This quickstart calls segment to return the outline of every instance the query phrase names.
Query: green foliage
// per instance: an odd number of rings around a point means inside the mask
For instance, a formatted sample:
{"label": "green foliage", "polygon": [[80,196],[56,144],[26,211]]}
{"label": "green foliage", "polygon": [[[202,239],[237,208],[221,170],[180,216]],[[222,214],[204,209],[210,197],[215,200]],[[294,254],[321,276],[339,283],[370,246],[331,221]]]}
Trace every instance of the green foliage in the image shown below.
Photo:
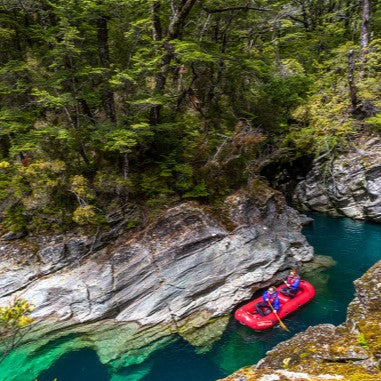
{"label": "green foliage", "polygon": [[32,323],[33,319],[29,315],[34,309],[33,305],[29,303],[24,299],[15,299],[11,305],[3,307],[0,307],[0,330],[2,337],[13,333],[17,329],[25,326]]}
{"label": "green foliage", "polygon": [[118,129],[114,130],[106,135],[106,142],[104,146],[106,150],[115,151],[122,153],[132,152],[132,148],[136,146],[140,140],[153,136],[153,134],[148,123],[142,123],[133,124],[130,128],[124,129]]}
{"label": "green foliage", "polygon": [[197,198],[209,196],[210,194],[204,181],[202,182],[194,187],[194,188],[187,192],[183,195],[183,198]]}
{"label": "green foliage", "polygon": [[17,298],[7,306],[0,307],[0,341],[1,351],[0,362],[5,359],[5,358],[9,353],[19,342],[25,334],[25,327],[30,325],[34,322],[30,315],[34,308],[34,306],[23,298]]}
{"label": "green foliage", "polygon": [[[7,1],[0,6],[0,165],[0,208],[3,227],[8,230],[32,230],[69,226],[74,222],[84,226],[104,223],[104,214],[128,201],[157,210],[179,200],[188,198],[213,202],[246,183],[257,161],[280,147],[291,149],[294,155],[318,155],[341,145],[353,134],[368,128],[380,130],[381,36],[380,20],[381,4],[373,3],[370,27],[371,41],[367,50],[364,71],[360,77],[361,59],[359,44],[361,9],[358,3],[322,0],[308,2],[260,1],[255,4],[267,11],[240,9],[242,2],[235,0],[219,0],[196,2],[189,12],[172,12],[183,8],[185,1],[161,2],[160,12],[156,15],[153,1],[131,0],[28,2]],[[348,52],[354,48],[356,58],[355,83],[361,108],[367,112],[364,118],[352,115],[348,84]],[[204,7],[222,12],[207,12]]]}
{"label": "green foliage", "polygon": [[5,227],[6,230],[16,232],[22,232],[26,230],[27,226],[27,220],[24,209],[20,205],[16,205],[8,208],[4,211],[4,215],[2,223],[3,227]]}
{"label": "green foliage", "polygon": [[359,345],[366,349],[369,349],[369,344],[365,337],[363,333],[359,333],[357,336],[357,341]]}
{"label": "green foliage", "polygon": [[85,202],[85,200],[90,200],[94,198],[94,196],[91,191],[89,185],[88,181],[84,176],[80,175],[77,175],[72,177],[71,182],[71,190],[74,194]]}
{"label": "green foliage", "polygon": [[11,180],[11,164],[7,161],[3,160],[5,161],[0,161],[0,203],[6,200],[9,195],[9,187]]}
{"label": "green foliage", "polygon": [[202,63],[214,62],[217,57],[210,54],[210,46],[208,46],[209,50],[204,51],[197,42],[185,41],[174,40],[173,43],[175,51],[181,61],[188,64],[196,62]]}
{"label": "green foliage", "polygon": [[73,214],[73,219],[77,224],[82,225],[96,224],[97,223],[96,219],[97,215],[94,206],[90,205],[85,205],[87,206],[81,206],[76,209]]}
{"label": "green foliage", "polygon": [[376,129],[381,131],[381,113],[377,113],[376,115],[372,117],[367,119],[366,122],[366,123],[370,125]]}
{"label": "green foliage", "polygon": [[49,204],[53,196],[62,184],[62,180],[61,176],[65,170],[65,164],[61,161],[56,160],[50,162],[38,161],[27,166],[20,166],[17,171],[19,181],[14,185],[15,195],[19,197],[25,208],[27,210],[39,209]]}

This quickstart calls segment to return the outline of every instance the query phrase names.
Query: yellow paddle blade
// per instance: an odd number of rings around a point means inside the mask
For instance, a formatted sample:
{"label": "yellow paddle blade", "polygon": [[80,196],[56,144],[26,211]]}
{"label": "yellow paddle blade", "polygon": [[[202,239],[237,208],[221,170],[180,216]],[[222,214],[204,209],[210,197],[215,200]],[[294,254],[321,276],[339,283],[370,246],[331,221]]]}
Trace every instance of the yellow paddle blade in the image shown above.
{"label": "yellow paddle blade", "polygon": [[268,303],[271,309],[277,318],[281,327],[288,332],[290,332],[289,330],[283,322],[278,315],[276,311],[272,305],[270,301],[268,301]]}
{"label": "yellow paddle blade", "polygon": [[279,317],[279,322],[281,327],[288,332],[290,332],[286,325],[282,322],[280,318]]}

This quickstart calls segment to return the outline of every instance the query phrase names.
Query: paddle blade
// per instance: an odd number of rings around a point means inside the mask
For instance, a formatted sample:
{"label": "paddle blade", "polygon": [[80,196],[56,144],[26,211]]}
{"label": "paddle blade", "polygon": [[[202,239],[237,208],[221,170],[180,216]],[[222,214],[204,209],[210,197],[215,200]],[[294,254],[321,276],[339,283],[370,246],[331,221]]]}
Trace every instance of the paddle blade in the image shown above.
{"label": "paddle blade", "polygon": [[285,331],[290,332],[286,325],[279,319],[280,326],[285,330]]}

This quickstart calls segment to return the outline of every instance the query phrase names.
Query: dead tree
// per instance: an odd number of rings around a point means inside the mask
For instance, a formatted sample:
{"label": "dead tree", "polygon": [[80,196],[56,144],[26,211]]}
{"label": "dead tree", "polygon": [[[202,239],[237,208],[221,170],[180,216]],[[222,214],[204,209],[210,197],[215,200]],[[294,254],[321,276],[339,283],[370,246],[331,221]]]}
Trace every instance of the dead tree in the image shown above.
{"label": "dead tree", "polygon": [[365,76],[366,62],[366,58],[368,50],[370,39],[369,27],[370,19],[370,0],[362,0],[362,18],[360,38],[360,66],[359,79],[361,79]]}

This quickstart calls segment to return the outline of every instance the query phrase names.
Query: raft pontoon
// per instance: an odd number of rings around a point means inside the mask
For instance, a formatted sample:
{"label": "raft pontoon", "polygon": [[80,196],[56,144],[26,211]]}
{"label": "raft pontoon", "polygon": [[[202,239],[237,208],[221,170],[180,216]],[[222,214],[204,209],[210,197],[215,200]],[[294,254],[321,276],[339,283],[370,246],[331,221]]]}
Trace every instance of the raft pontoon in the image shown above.
{"label": "raft pontoon", "polygon": [[[273,312],[263,317],[257,313],[256,314],[255,305],[263,300],[261,296],[236,310],[235,315],[235,319],[241,323],[255,330],[264,330],[272,327],[278,324],[278,320]],[[313,299],[315,295],[315,289],[309,282],[302,280],[300,282],[299,288],[294,298],[283,295],[279,290],[286,286],[284,284],[278,287],[277,288],[280,304],[280,309],[278,313],[279,318],[282,319],[288,316],[288,315]]]}

